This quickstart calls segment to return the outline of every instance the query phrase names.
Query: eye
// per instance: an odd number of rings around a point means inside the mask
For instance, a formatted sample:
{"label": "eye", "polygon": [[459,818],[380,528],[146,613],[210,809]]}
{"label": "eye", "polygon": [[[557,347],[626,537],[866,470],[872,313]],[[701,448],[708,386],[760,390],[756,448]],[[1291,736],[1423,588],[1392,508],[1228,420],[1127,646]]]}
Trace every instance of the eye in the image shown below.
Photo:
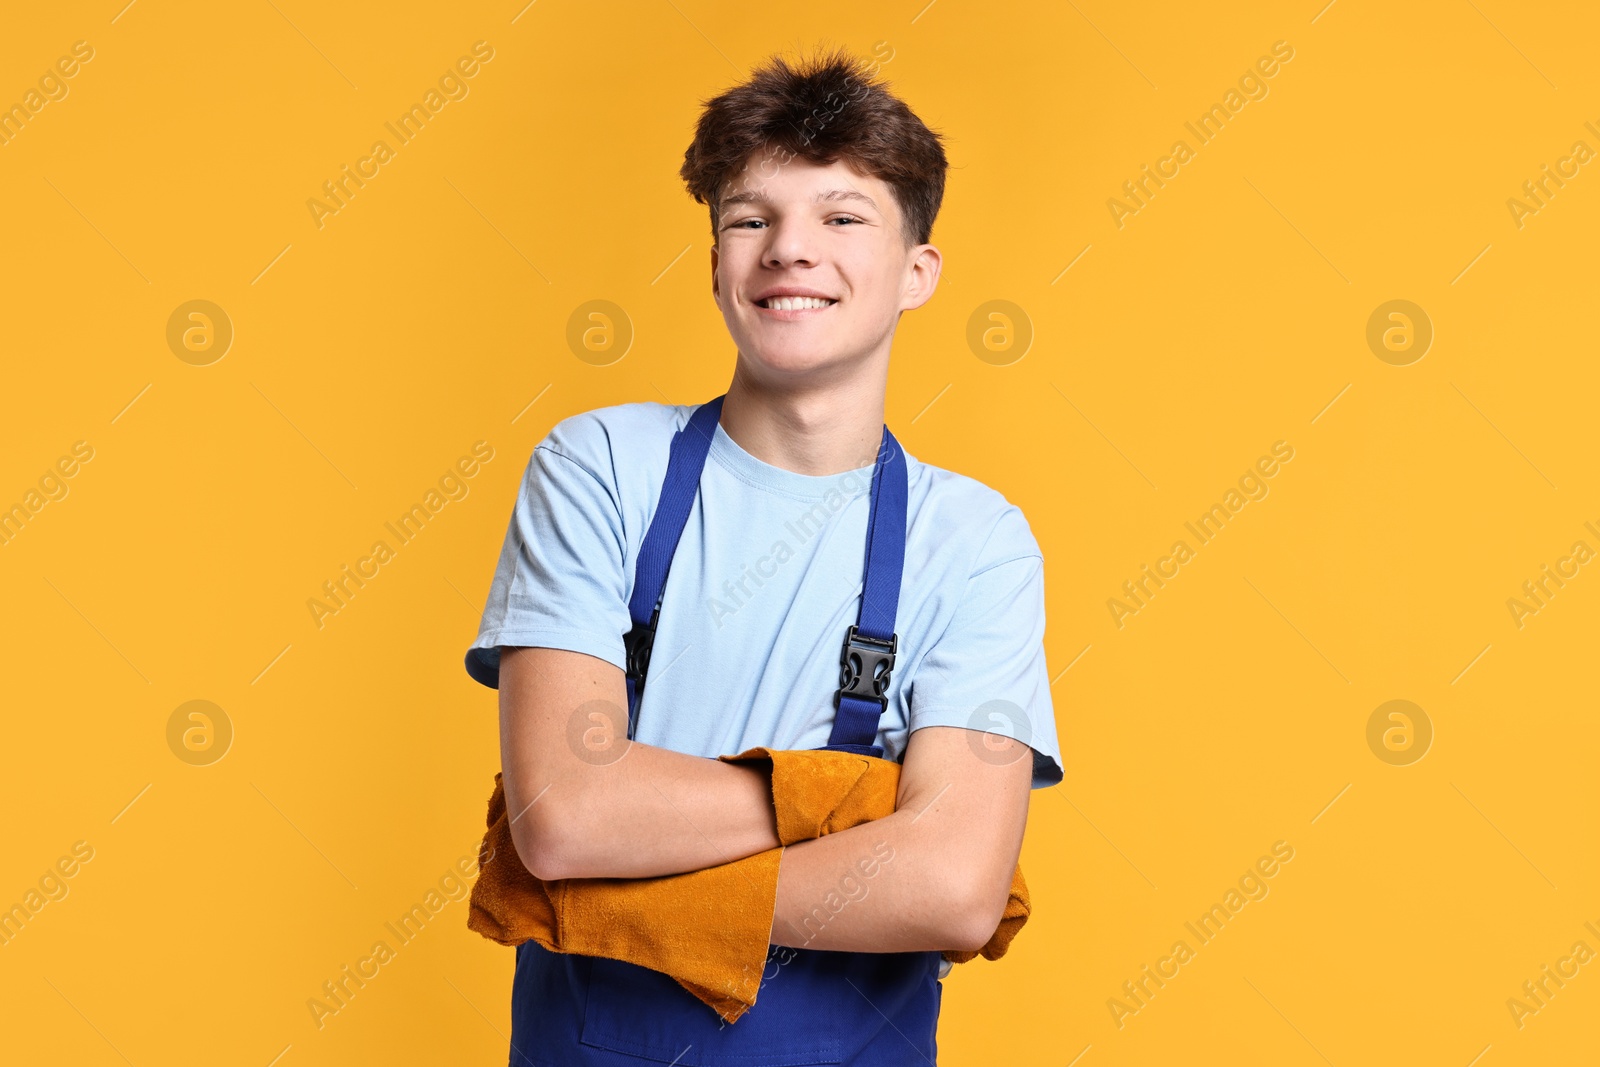
{"label": "eye", "polygon": [[[767,224],[763,219],[751,218],[727,225],[726,229],[751,228],[759,226],[764,228]],[[828,220],[825,224],[839,222],[864,224],[864,220],[850,216],[837,216]]]}

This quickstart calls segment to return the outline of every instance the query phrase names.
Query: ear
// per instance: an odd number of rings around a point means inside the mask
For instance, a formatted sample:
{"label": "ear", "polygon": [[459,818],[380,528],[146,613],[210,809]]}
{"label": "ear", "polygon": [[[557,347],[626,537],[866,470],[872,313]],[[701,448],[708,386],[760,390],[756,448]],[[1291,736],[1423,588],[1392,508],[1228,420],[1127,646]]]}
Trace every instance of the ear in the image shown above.
{"label": "ear", "polygon": [[930,299],[937,286],[942,268],[942,255],[936,247],[930,244],[916,246],[908,274],[907,285],[899,310],[912,310],[920,307]]}
{"label": "ear", "polygon": [[719,255],[717,247],[714,243],[710,253],[710,258],[712,281],[712,289],[714,298],[720,298],[720,293],[717,271],[718,269]]}

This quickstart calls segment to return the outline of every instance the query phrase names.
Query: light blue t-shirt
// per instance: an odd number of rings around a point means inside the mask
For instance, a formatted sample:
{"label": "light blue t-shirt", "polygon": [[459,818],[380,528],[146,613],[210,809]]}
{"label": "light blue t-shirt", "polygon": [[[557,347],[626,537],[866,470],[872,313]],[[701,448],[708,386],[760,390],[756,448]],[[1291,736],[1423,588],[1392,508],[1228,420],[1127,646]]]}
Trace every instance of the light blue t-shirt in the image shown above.
{"label": "light blue t-shirt", "polygon": [[[634,736],[641,742],[707,758],[751,748],[814,749],[829,744],[844,636],[857,617],[862,589],[872,465],[821,477],[772,466],[744,451],[718,424],[692,509],[670,566]],[[910,731],[926,726],[954,726],[1007,735],[1033,748],[1033,789],[1060,783],[1062,771],[1044,650],[1043,556],[1020,509],[975,479],[919,462],[907,452],[907,540],[896,626],[899,643],[877,739],[888,759],[901,762]],[[498,688],[499,647],[537,646],[582,652],[625,668],[623,635],[632,625],[628,608],[639,550],[658,503],[673,435],[687,423],[696,406],[637,402],[596,409],[563,419],[533,451],[511,517],[477,637],[466,654],[466,670],[479,683]]]}

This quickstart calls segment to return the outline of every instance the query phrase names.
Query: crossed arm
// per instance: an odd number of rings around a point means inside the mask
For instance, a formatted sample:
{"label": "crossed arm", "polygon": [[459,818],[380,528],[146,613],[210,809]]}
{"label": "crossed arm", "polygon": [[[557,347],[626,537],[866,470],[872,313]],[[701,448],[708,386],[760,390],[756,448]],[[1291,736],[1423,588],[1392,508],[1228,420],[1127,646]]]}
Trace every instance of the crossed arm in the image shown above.
{"label": "crossed arm", "polygon": [[[758,769],[626,740],[626,686],[621,669],[596,657],[558,649],[509,648],[502,650],[499,689],[503,783],[517,851],[532,874],[545,880],[572,877],[653,878],[727,863],[779,846],[767,776]],[[781,946],[876,952],[981,948],[1000,920],[1022,844],[1031,781],[1031,751],[1019,742],[954,727],[926,727],[911,733],[902,766],[895,813],[882,819],[790,846],[783,852],[771,942]]]}

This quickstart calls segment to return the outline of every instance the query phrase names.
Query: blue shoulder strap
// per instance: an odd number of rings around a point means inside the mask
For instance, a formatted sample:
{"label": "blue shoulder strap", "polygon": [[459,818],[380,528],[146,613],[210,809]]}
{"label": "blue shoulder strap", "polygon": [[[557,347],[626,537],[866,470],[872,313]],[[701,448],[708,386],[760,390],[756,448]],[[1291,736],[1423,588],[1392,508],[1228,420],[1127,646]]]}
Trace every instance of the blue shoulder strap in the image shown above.
{"label": "blue shoulder strap", "polygon": [[[836,713],[827,748],[881,757],[883,748],[875,744],[879,718],[888,703],[886,696],[898,641],[894,630],[903,568],[907,501],[907,473],[903,450],[885,425],[872,482],[863,587],[857,623],[848,629],[841,652],[841,681],[834,697]],[[661,496],[641,546],[629,608],[632,626],[625,638],[630,739],[633,735],[667,574],[699,487],[699,482],[720,415],[724,395],[698,407],[686,426],[673,437]]]}
{"label": "blue shoulder strap", "polygon": [[624,637],[629,715],[629,738],[633,736],[634,721],[647,667],[659,612],[659,605],[669,568],[698,491],[699,482],[721,412],[722,395],[696,409],[685,427],[675,434],[670,446],[669,463],[657,509],[649,524],[636,563],[635,580],[628,607],[633,626]]}
{"label": "blue shoulder strap", "polygon": [[894,631],[903,569],[908,491],[906,462],[899,444],[886,425],[873,476],[862,595],[856,624],[848,629],[841,652],[841,684],[834,698],[836,713],[829,744],[825,748],[883,757],[883,748],[875,743],[880,716],[888,704],[887,694],[898,641]]}

